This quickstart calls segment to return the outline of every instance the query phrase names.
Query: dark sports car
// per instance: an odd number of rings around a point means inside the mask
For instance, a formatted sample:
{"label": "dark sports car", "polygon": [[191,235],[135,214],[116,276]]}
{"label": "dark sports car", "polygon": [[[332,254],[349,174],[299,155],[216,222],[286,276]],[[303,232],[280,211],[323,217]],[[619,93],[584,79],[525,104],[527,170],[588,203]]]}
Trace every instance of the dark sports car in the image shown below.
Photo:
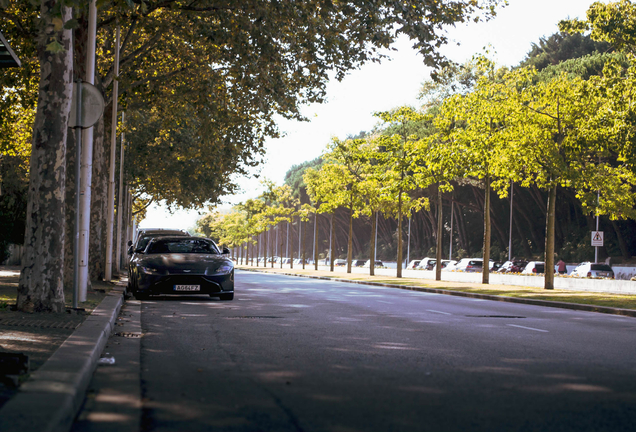
{"label": "dark sports car", "polygon": [[130,288],[131,292],[137,299],[146,298],[150,295],[173,294],[207,294],[211,296],[218,296],[222,300],[232,300],[234,296],[234,265],[227,255],[230,251],[226,248],[221,252],[215,243],[209,239],[193,237],[161,237],[150,240],[144,252],[136,255],[131,262],[131,271]]}

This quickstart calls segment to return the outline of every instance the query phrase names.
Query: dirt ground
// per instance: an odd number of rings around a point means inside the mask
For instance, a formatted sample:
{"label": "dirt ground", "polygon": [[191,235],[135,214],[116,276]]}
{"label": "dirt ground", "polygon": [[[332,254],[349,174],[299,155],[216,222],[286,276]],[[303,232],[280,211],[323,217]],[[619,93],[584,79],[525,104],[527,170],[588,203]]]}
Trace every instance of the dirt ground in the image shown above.
{"label": "dirt ground", "polygon": [[[86,311],[77,313],[69,313],[72,305],[72,292],[65,293],[67,312],[62,314],[46,313],[25,313],[14,310],[17,296],[17,290],[19,279],[19,267],[0,266],[0,352],[21,353],[28,355],[31,373],[39,368],[75,330],[101,301],[114,284],[103,282],[93,282],[92,286],[87,293],[87,302],[80,304]],[[17,391],[13,378],[0,374],[0,407]],[[28,374],[18,377],[18,383],[22,382],[28,378]]]}

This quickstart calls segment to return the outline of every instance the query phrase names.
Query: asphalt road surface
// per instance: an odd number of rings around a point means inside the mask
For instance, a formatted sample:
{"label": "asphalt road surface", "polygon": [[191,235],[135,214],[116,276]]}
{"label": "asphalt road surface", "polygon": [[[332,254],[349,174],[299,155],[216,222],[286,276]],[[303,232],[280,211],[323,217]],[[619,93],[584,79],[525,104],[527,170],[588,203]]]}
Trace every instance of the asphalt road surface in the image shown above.
{"label": "asphalt road surface", "polygon": [[197,296],[153,299],[140,303],[142,328],[140,373],[141,395],[140,430],[145,431],[332,431],[336,432],[443,431],[636,431],[636,322],[634,318],[473,299],[311,279],[237,271],[235,301],[227,302]]}

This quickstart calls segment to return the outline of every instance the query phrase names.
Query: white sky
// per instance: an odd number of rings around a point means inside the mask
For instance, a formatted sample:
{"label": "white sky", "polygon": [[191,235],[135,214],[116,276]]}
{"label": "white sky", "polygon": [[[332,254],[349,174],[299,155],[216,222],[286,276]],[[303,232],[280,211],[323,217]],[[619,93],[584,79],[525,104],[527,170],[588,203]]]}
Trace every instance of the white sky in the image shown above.
{"label": "white sky", "polygon": [[[285,137],[269,140],[266,145],[267,152],[264,163],[261,167],[261,175],[281,185],[289,167],[319,157],[332,137],[342,138],[372,129],[377,122],[372,113],[404,105],[418,106],[417,95],[421,84],[429,78],[430,69],[424,66],[422,60],[406,38],[401,38],[395,46],[399,50],[390,53],[392,60],[377,64],[369,64],[351,72],[342,82],[332,81],[327,85],[327,102],[321,105],[316,104],[305,107],[301,112],[312,120],[308,122],[282,121],[279,125]],[[558,31],[557,25],[560,19],[579,17],[584,19],[586,10],[595,0],[508,0],[510,5],[498,11],[497,17],[489,22],[465,25],[449,29],[449,37],[456,42],[442,49],[443,54],[461,64],[488,47],[491,56],[501,65],[514,66],[522,60],[530,49],[533,42],[537,43],[541,37],[550,35]],[[195,211],[180,211],[170,214],[164,206],[152,205],[140,227],[192,228],[200,214]],[[261,191],[260,179],[242,178],[237,180],[245,192],[226,198],[226,202],[233,204],[258,196]]]}

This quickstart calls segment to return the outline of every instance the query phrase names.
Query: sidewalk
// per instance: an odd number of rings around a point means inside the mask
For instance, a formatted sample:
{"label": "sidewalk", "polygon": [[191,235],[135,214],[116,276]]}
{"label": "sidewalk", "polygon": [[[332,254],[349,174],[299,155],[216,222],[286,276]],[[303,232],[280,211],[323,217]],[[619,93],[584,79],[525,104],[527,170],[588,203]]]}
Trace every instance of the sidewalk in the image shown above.
{"label": "sidewalk", "polygon": [[68,431],[83,401],[85,393],[104,347],[116,323],[117,316],[122,305],[125,282],[120,281],[117,285],[103,283],[94,285],[95,290],[89,294],[86,314],[28,314],[10,310],[3,292],[17,284],[17,270],[4,267],[0,269],[0,352],[22,353],[29,356],[31,373],[18,377],[0,375],[0,430],[4,432],[17,431]]}

